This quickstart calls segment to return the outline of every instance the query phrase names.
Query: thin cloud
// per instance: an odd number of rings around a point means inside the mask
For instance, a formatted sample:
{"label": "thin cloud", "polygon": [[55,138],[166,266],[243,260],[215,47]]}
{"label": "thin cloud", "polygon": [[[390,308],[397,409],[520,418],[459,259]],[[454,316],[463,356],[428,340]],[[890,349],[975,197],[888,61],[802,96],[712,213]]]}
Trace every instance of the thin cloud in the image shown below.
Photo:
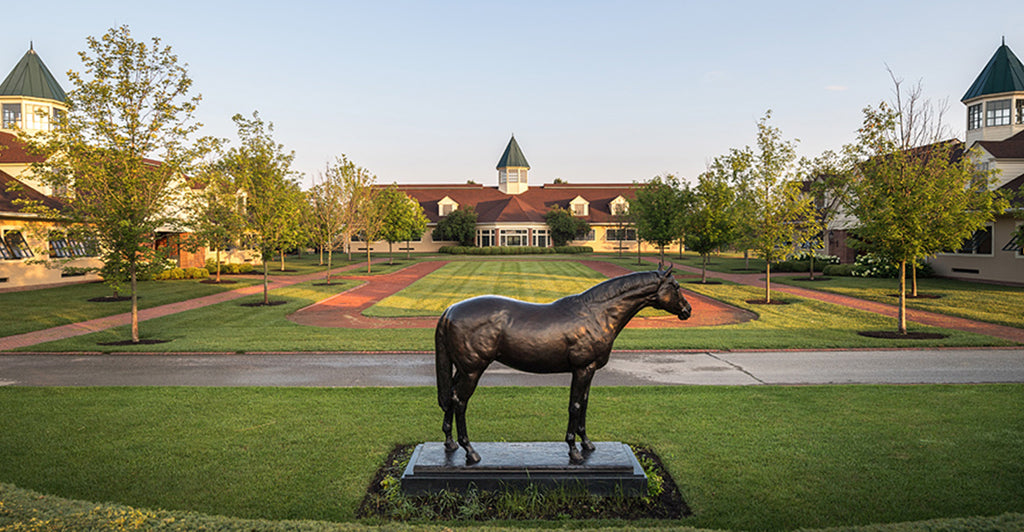
{"label": "thin cloud", "polygon": [[827,85],[824,90],[835,92],[840,92],[845,91],[849,88],[848,87],[844,85]]}

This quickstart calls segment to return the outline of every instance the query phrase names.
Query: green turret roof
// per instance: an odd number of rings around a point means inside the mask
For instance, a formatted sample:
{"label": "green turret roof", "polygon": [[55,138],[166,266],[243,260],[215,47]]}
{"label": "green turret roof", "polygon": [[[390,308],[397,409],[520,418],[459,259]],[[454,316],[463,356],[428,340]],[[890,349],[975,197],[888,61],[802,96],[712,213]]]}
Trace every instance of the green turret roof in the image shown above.
{"label": "green turret roof", "polygon": [[54,100],[62,102],[66,102],[66,94],[31,46],[30,48],[0,85],[0,96],[23,96]]}
{"label": "green turret roof", "polygon": [[529,168],[529,165],[513,135],[508,144],[496,167],[497,169],[509,167],[522,167]]}
{"label": "green turret roof", "polygon": [[961,101],[966,101],[985,95],[1009,92],[1024,91],[1024,66],[1005,43],[1004,41],[978,76]]}

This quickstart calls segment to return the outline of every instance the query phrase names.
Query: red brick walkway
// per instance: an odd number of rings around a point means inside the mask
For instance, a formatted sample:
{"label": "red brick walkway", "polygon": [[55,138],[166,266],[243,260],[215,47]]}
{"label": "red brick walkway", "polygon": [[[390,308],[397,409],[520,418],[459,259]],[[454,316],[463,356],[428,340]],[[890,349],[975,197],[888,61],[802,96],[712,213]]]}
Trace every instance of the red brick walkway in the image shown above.
{"label": "red brick walkway", "polygon": [[[1008,340],[1024,344],[1024,329],[977,321],[920,310],[907,308],[907,320],[929,326],[966,331]],[[772,290],[811,299],[818,300],[878,314],[896,319],[898,315],[898,306],[875,302],[828,292],[819,291],[787,285],[773,283]],[[714,277],[750,286],[755,286],[763,289],[765,285],[764,273],[750,274],[734,274],[711,272]],[[701,269],[679,265],[676,269],[697,273]]]}

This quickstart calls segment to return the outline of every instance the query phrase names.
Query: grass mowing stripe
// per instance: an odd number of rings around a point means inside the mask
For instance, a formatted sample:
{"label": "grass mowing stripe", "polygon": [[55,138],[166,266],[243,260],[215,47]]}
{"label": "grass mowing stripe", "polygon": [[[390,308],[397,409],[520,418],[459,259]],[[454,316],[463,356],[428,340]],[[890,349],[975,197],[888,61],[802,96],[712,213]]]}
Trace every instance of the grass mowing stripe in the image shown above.
{"label": "grass mowing stripe", "polygon": [[[590,432],[597,439],[644,443],[659,452],[696,514],[680,524],[725,529],[780,529],[849,525],[1024,511],[1024,414],[1019,407],[1024,385],[970,386],[695,387],[599,388],[592,392]],[[394,444],[438,439],[440,414],[431,389],[107,388],[65,389],[1,388],[0,393],[0,480],[46,493],[93,501],[112,501],[149,508],[186,509],[214,514],[274,519],[306,518],[350,521],[372,473]],[[469,416],[471,437],[479,441],[558,440],[565,423],[566,390],[545,388],[489,388],[476,395]]]}
{"label": "grass mowing stripe", "polygon": [[367,316],[380,317],[399,317],[438,316],[451,304],[477,295],[494,294],[532,302],[546,303],[571,294],[582,292],[607,278],[577,262],[561,261],[503,261],[499,262],[457,261],[448,264],[397,293],[382,300],[364,312]]}

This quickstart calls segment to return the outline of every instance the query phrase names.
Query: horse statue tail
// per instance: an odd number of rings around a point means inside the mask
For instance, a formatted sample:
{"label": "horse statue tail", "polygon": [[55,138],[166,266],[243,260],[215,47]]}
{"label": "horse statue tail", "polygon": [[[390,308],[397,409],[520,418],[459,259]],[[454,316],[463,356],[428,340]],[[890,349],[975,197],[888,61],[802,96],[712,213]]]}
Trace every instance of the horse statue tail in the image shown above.
{"label": "horse statue tail", "polygon": [[446,332],[449,324],[446,311],[439,320],[435,332],[435,359],[436,381],[438,397],[438,403],[441,409],[447,412],[450,408],[452,400],[453,372],[453,364],[448,351],[448,345]]}

